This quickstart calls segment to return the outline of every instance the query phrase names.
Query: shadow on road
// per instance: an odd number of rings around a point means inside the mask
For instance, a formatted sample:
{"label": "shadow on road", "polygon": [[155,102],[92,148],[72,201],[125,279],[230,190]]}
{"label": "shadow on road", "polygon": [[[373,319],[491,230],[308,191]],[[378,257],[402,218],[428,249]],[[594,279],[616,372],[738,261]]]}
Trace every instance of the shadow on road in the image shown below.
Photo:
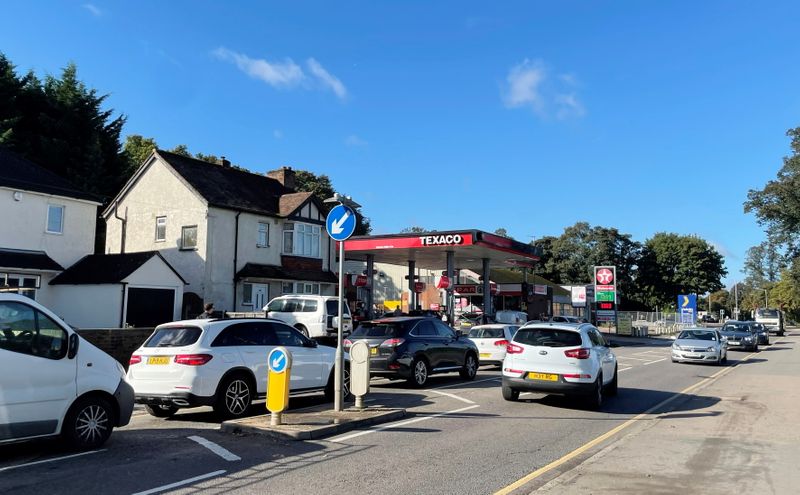
{"label": "shadow on road", "polygon": [[[620,387],[617,397],[607,397],[600,412],[614,414],[635,415],[647,412],[651,414],[661,414],[685,411],[693,411],[707,408],[716,404],[721,400],[717,397],[701,396],[690,394],[684,394],[665,391],[628,388]],[[580,398],[555,395],[546,395],[543,397],[526,399],[520,398],[521,401],[568,409],[583,410],[587,408]],[[654,406],[659,406],[651,411]],[[662,404],[669,399],[668,403]]]}

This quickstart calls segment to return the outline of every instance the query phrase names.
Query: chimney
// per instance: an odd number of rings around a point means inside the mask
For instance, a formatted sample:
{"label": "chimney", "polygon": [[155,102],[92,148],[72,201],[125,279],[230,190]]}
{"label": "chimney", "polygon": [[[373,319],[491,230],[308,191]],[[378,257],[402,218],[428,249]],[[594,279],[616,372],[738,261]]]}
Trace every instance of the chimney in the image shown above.
{"label": "chimney", "polygon": [[230,168],[232,163],[223,156],[221,156],[221,166],[224,168]]}
{"label": "chimney", "polygon": [[296,186],[295,181],[295,172],[292,168],[284,165],[281,169],[273,170],[266,173],[267,177],[274,179],[281,183],[286,188],[294,191]]}

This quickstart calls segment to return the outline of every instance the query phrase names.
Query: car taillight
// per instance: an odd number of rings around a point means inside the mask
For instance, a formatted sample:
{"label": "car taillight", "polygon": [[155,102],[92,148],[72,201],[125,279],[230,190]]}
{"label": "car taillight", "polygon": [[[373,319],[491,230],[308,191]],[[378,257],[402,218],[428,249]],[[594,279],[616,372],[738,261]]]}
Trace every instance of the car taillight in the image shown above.
{"label": "car taillight", "polygon": [[590,349],[586,348],[581,348],[577,349],[573,349],[564,351],[565,356],[567,357],[581,359],[588,359],[590,356]]}
{"label": "car taillight", "polygon": [[496,346],[506,346],[510,343],[507,340],[503,339],[501,340],[495,341],[494,344]]}
{"label": "car taillight", "polygon": [[504,371],[514,373],[518,373],[520,374],[524,372],[524,370],[521,370],[509,368],[505,368]]}
{"label": "car taillight", "polygon": [[564,378],[585,379],[590,379],[592,375],[586,374],[564,374],[562,375]]}
{"label": "car taillight", "polygon": [[519,354],[523,352],[524,348],[520,346],[519,346],[509,343],[506,348],[507,353],[510,354]]}
{"label": "car taillight", "polygon": [[352,341],[348,340],[350,339],[347,339],[343,340],[343,346],[348,347],[352,346]]}
{"label": "car taillight", "polygon": [[142,360],[141,356],[137,355],[132,355],[129,361],[129,365],[132,365],[140,363]]}
{"label": "car taillight", "polygon": [[176,355],[173,361],[177,364],[180,364],[192,366],[198,366],[203,365],[210,361],[213,356],[206,354],[185,354],[183,355]]}
{"label": "car taillight", "polygon": [[386,340],[380,344],[380,347],[396,347],[404,343],[405,339],[401,338],[392,338]]}

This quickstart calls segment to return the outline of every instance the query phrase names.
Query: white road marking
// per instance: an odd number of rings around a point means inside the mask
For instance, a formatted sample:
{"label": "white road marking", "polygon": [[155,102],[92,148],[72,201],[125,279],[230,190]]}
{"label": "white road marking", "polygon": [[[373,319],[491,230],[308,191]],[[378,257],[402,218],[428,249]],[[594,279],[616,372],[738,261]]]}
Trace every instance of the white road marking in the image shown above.
{"label": "white road marking", "polygon": [[198,436],[189,436],[187,438],[207,448],[211,451],[224,459],[228,461],[237,461],[241,460],[241,458],[221,446],[202,437]]}
{"label": "white road marking", "polygon": [[428,390],[435,390],[455,387],[467,385],[471,383],[479,383],[489,381],[494,381],[502,379],[501,375],[496,377],[479,380],[477,380],[470,382],[462,382],[433,388]]}
{"label": "white road marking", "polygon": [[620,372],[628,370],[633,368],[632,365],[631,367],[623,368],[618,369],[618,372]]}
{"label": "white road marking", "polygon": [[372,433],[405,426],[411,424],[439,417],[457,413],[480,407],[480,405],[473,405],[458,409],[441,413],[434,414],[429,416],[421,416],[412,419],[378,427],[328,439],[329,442],[341,443],[351,439]]}
{"label": "white road marking", "polygon": [[617,356],[618,359],[625,359],[641,361],[646,361],[649,359],[643,358],[638,358],[626,356]]}
{"label": "white road marking", "polygon": [[100,449],[98,450],[85,452],[53,458],[21,464],[0,468],[0,472],[10,471],[14,469],[36,465],[46,463],[72,458],[83,456],[100,452],[106,451],[108,449]]}
{"label": "white road marking", "polygon": [[664,358],[653,361],[644,363],[642,364],[644,365],[648,365],[653,364],[659,362],[665,361],[668,358]]}
{"label": "white road marking", "polygon": [[227,472],[224,470],[219,470],[217,471],[198,476],[184,480],[167,485],[165,485],[148,490],[134,493],[133,495],[149,495],[161,492],[206,479],[218,476]]}
{"label": "white road marking", "polygon": [[445,396],[464,402],[468,404],[475,404],[475,402],[465,398],[463,398],[457,395],[445,392],[443,392],[433,389],[423,390],[426,392],[431,392],[440,395]]}

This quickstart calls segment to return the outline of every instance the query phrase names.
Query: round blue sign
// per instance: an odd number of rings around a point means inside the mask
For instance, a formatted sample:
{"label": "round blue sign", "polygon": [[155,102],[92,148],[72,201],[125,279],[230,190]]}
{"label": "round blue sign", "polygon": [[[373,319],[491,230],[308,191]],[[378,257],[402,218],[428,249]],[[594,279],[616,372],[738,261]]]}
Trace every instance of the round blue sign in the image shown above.
{"label": "round blue sign", "polygon": [[350,207],[340,204],[330,211],[326,220],[326,228],[329,235],[333,240],[339,241],[343,241],[347,239],[354,233],[356,225],[356,213]]}
{"label": "round blue sign", "polygon": [[268,366],[273,372],[280,373],[284,371],[288,365],[288,361],[286,353],[283,349],[277,348],[272,350],[269,354],[268,359]]}

